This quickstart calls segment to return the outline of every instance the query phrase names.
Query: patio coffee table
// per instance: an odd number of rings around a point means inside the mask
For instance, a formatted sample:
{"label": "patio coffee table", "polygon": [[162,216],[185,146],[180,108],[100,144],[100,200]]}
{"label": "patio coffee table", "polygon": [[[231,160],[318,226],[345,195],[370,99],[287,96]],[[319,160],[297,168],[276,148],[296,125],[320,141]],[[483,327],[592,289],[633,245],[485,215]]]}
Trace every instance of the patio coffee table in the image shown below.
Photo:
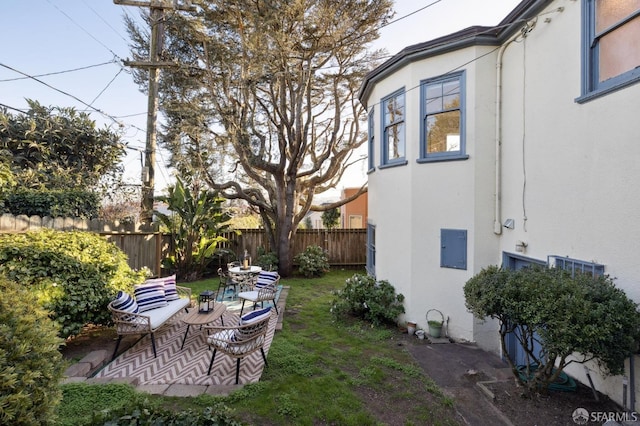
{"label": "patio coffee table", "polygon": [[224,322],[222,316],[226,310],[226,305],[222,303],[214,303],[214,309],[208,313],[199,313],[198,307],[192,308],[184,318],[182,318],[182,321],[187,324],[187,329],[186,329],[181,348],[182,350],[183,348],[191,325],[200,325],[200,326],[213,323],[219,318],[224,326]]}

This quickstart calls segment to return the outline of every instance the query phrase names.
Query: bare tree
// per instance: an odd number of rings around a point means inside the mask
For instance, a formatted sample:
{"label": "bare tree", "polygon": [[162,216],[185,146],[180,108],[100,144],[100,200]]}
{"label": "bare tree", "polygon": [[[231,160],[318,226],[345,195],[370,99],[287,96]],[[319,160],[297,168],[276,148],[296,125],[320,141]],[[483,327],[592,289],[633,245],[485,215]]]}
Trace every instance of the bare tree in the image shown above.
{"label": "bare tree", "polygon": [[[368,51],[368,44],[378,37],[378,28],[391,18],[391,0],[357,0],[252,0],[208,1],[192,1],[197,7],[197,12],[177,12],[167,17],[164,26],[167,37],[162,60],[175,61],[179,66],[163,69],[160,88],[161,108],[166,118],[162,141],[172,154],[172,163],[180,172],[197,176],[229,199],[242,199],[258,211],[269,236],[272,248],[280,259],[280,273],[285,276],[291,273],[293,236],[308,210],[324,211],[348,202],[367,190],[365,185],[351,198],[332,204],[313,206],[313,197],[335,187],[349,166],[363,160],[352,153],[366,141],[366,118],[356,96],[365,72],[375,66],[383,51]],[[146,36],[130,21],[129,26],[134,44],[134,54],[143,59],[147,54]],[[139,81],[143,84],[144,74],[138,74]]]}

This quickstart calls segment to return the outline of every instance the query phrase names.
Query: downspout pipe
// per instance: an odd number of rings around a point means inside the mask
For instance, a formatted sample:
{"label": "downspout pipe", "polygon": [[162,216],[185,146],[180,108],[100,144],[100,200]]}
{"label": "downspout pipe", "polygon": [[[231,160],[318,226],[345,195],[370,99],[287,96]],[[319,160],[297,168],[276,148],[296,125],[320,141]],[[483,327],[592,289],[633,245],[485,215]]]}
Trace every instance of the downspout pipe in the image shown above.
{"label": "downspout pipe", "polygon": [[506,49],[516,38],[517,36],[507,41],[501,46],[497,56],[496,65],[496,107],[495,130],[495,181],[494,200],[495,204],[494,209],[494,233],[499,236],[502,232],[501,203],[501,167],[502,161],[501,157],[502,131],[501,127],[502,117],[502,66],[503,56]]}

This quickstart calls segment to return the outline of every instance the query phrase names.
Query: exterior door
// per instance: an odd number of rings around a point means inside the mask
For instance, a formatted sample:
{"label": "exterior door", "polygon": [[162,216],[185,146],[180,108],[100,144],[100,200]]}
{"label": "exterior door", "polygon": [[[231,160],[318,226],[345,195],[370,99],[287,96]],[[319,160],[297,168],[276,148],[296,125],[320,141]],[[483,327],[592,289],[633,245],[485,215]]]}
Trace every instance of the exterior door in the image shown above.
{"label": "exterior door", "polygon": [[[510,253],[503,253],[503,267],[512,270],[517,270],[534,265],[541,265],[546,266],[546,262],[536,259],[522,256]],[[527,360],[525,352],[516,336],[514,331],[506,336],[506,343],[508,355],[514,361],[516,365],[527,365]],[[534,352],[539,352],[541,348],[537,342],[534,346]]]}

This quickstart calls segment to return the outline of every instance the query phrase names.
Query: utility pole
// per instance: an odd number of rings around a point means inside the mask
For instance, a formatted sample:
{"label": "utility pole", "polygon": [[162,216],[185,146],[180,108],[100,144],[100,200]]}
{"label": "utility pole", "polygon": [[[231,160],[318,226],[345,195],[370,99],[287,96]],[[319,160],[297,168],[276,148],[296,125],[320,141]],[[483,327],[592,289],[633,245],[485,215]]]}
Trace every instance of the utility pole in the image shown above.
{"label": "utility pole", "polygon": [[157,0],[144,1],[134,0],[113,0],[115,4],[129,6],[146,7],[150,8],[151,34],[148,62],[138,61],[124,61],[125,65],[133,67],[149,68],[148,93],[147,130],[146,139],[145,158],[142,175],[141,220],[142,224],[151,224],[153,215],[155,176],[155,165],[157,137],[158,92],[159,74],[160,67],[175,66],[175,63],[159,61],[159,54],[162,50],[164,35],[164,9],[195,11],[188,0],[186,6],[180,6],[177,1]]}

